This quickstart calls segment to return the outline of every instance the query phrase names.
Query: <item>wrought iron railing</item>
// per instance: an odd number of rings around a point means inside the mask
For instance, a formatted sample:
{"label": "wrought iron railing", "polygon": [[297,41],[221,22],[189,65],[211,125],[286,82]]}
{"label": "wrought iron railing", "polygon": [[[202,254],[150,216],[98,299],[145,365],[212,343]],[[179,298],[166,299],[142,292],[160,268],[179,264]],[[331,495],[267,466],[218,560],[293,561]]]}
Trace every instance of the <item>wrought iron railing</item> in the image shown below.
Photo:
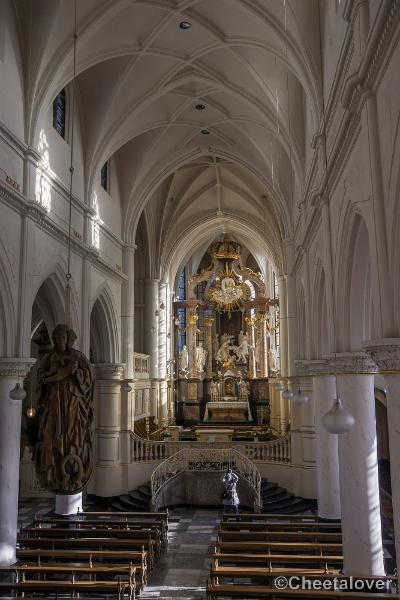
{"label": "wrought iron railing", "polygon": [[213,451],[216,449],[234,449],[250,460],[255,462],[266,463],[278,463],[289,464],[291,461],[291,440],[290,433],[282,437],[275,440],[264,442],[243,442],[239,441],[225,442],[172,441],[160,441],[146,440],[138,436],[131,432],[131,462],[156,462],[166,460],[182,450],[192,448],[199,450],[208,449]]}
{"label": "wrought iron railing", "polygon": [[159,464],[153,471],[151,479],[152,503],[153,507],[157,506],[158,497],[167,483],[181,473],[188,471],[199,471],[203,472],[224,471],[228,468],[232,468],[234,472],[243,478],[249,485],[252,490],[254,499],[254,508],[257,509],[261,507],[261,477],[259,472],[254,463],[235,449],[231,448],[210,447],[206,448],[192,447],[182,449]]}

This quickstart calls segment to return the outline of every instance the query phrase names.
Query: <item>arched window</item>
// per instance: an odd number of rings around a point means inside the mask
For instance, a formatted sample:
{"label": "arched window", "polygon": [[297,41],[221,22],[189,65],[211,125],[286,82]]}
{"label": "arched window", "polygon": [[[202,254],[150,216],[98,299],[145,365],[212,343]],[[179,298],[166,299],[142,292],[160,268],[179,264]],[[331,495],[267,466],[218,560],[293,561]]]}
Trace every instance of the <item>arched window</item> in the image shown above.
{"label": "arched window", "polygon": [[103,189],[107,192],[109,191],[109,165],[108,160],[103,166],[101,170],[101,185]]}
{"label": "arched window", "polygon": [[65,139],[66,127],[66,92],[64,87],[59,93],[54,100],[53,105],[53,126],[63,139]]}

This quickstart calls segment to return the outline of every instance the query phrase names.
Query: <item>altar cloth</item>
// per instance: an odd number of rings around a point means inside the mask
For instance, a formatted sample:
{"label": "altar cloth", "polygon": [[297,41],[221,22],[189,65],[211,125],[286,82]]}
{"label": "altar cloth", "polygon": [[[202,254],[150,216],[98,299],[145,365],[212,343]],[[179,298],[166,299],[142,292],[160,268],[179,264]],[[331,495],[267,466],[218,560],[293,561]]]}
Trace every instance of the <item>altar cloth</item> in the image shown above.
{"label": "altar cloth", "polygon": [[[207,402],[205,413],[203,421],[204,422],[212,420],[233,421],[238,421],[242,420],[253,421],[250,409],[249,402],[245,401],[225,401],[211,402]],[[217,414],[219,418],[215,418]]]}

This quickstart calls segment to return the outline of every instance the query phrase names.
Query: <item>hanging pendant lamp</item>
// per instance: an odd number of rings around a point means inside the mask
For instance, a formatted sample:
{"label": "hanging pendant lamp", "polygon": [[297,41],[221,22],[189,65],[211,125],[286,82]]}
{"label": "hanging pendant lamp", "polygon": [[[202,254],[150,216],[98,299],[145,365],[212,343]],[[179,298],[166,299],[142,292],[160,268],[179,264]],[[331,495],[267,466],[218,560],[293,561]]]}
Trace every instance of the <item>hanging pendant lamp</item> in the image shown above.
{"label": "hanging pendant lamp", "polygon": [[340,398],[336,398],[331,409],[322,417],[322,422],[325,428],[329,433],[338,435],[350,432],[355,427],[355,417],[345,409]]}

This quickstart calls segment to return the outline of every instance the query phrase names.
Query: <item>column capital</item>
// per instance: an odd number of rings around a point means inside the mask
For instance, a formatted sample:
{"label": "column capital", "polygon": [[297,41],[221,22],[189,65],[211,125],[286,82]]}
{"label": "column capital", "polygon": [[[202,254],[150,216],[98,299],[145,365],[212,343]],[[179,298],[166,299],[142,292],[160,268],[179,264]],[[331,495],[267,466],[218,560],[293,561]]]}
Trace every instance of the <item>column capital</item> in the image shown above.
{"label": "column capital", "polygon": [[0,358],[0,377],[19,378],[25,378],[31,368],[36,362],[35,358],[7,358]]}
{"label": "column capital", "polygon": [[378,370],[382,373],[400,373],[400,338],[384,338],[379,340],[371,340],[364,343],[365,352],[369,355],[371,359],[377,366]]}
{"label": "column capital", "polygon": [[96,379],[103,380],[121,380],[125,369],[125,363],[98,363],[94,365],[95,371]]}

